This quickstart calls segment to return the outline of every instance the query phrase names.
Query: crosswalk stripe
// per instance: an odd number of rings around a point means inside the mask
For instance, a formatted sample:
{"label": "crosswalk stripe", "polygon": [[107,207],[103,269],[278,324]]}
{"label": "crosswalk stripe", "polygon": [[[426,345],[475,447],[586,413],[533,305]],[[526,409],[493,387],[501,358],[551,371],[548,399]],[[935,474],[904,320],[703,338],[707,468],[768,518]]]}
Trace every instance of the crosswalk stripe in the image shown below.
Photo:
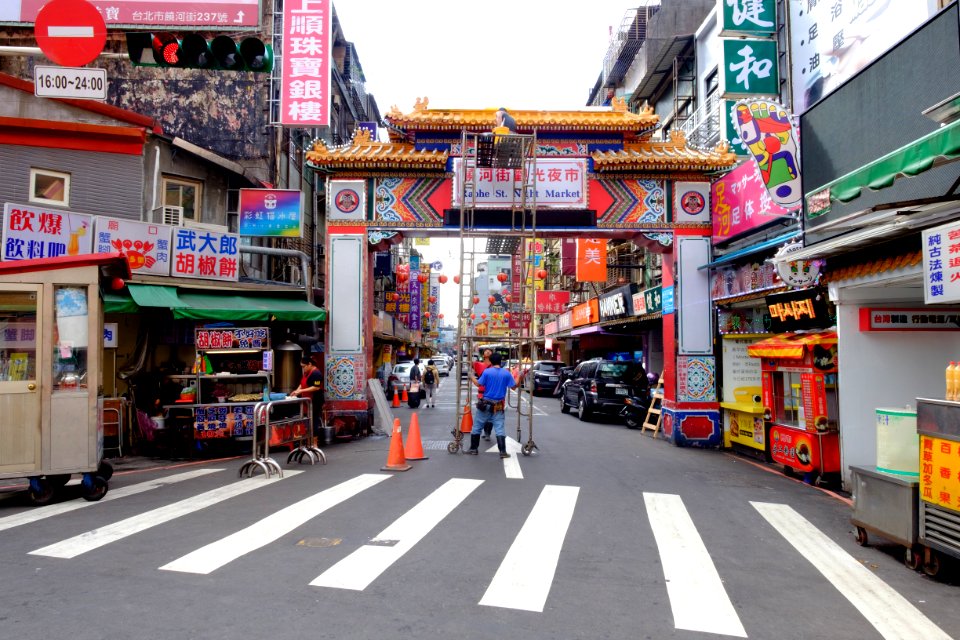
{"label": "crosswalk stripe", "polygon": [[311,586],[329,587],[362,591],[380,575],[398,560],[428,533],[484,481],[480,480],[454,478],[449,480],[386,528],[375,538],[327,570],[311,582]]}
{"label": "crosswalk stripe", "polygon": [[748,637],[730,600],[709,554],[679,495],[645,493],[643,493],[649,520],[660,553],[664,576],[676,628],[694,631],[741,637]]}
{"label": "crosswalk stripe", "polygon": [[779,533],[855,606],[886,640],[951,640],[947,634],[927,618],[906,599],[894,590],[788,505],[754,502],[750,503]]}
{"label": "crosswalk stripe", "polygon": [[63,541],[29,552],[34,555],[63,558],[72,558],[110,543],[213,505],[222,501],[277,482],[303,472],[301,471],[286,471],[283,477],[277,477],[269,479],[261,478],[242,480],[197,495],[81,534]]}
{"label": "crosswalk stripe", "polygon": [[0,532],[12,528],[76,510],[141,493],[164,486],[181,482],[205,475],[221,471],[223,469],[198,469],[194,470],[148,481],[116,489],[111,489],[100,501],[94,502],[83,500],[77,500],[33,508],[29,510],[0,519]]}
{"label": "crosswalk stripe", "polygon": [[316,516],[390,477],[385,474],[363,474],[290,505],[244,529],[222,539],[209,544],[163,566],[159,569],[198,574],[207,574],[244,555],[275,541]]}
{"label": "crosswalk stripe", "polygon": [[553,581],[561,549],[573,514],[580,487],[546,485],[479,603],[481,605],[542,612]]}

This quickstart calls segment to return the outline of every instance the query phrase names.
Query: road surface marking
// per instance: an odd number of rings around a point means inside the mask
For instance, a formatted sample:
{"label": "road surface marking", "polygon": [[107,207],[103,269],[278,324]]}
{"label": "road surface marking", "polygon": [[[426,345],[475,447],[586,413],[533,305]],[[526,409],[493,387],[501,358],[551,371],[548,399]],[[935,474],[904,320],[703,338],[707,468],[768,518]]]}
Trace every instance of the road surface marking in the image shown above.
{"label": "road surface marking", "polygon": [[452,478],[390,525],[368,544],[361,547],[313,580],[309,585],[362,591],[418,542],[484,481],[478,480]]}
{"label": "road surface marking", "polygon": [[316,516],[390,477],[385,474],[363,474],[320,492],[286,507],[244,529],[224,538],[209,544],[163,566],[159,569],[198,574],[207,574],[246,554],[262,547],[282,537]]}
{"label": "road surface marking", "polygon": [[198,469],[116,489],[111,489],[100,501],[94,502],[78,499],[67,502],[32,508],[31,510],[6,517],[0,519],[0,531],[9,529],[43,519],[129,496],[141,493],[167,485],[173,484],[220,471],[223,469]]}
{"label": "road surface marking", "polygon": [[574,511],[580,487],[546,485],[481,600],[480,605],[542,612],[553,581],[563,542]]}
{"label": "road surface marking", "polygon": [[751,502],[755,509],[846,598],[857,608],[886,640],[951,640],[949,636],[926,617],[907,600],[860,563],[788,505],[757,502]]}
{"label": "road surface marking", "polygon": [[[505,441],[507,452],[511,454],[511,457],[502,459],[505,475],[509,479],[523,479],[523,476],[519,461],[519,458],[522,447],[518,442],[511,437],[507,436]],[[498,445],[495,445],[486,450],[487,453],[494,452],[499,453]]]}
{"label": "road surface marking", "polygon": [[660,554],[668,594],[676,628],[694,631],[741,637],[748,636],[726,592],[710,556],[679,495],[644,492],[644,498],[649,520]]}
{"label": "road surface marking", "polygon": [[32,555],[37,555],[62,558],[72,558],[100,547],[223,501],[259,488],[271,485],[283,479],[302,473],[302,471],[286,471],[284,476],[268,479],[262,478],[239,480],[230,484],[117,522],[106,526],[97,528],[66,540],[29,552]]}

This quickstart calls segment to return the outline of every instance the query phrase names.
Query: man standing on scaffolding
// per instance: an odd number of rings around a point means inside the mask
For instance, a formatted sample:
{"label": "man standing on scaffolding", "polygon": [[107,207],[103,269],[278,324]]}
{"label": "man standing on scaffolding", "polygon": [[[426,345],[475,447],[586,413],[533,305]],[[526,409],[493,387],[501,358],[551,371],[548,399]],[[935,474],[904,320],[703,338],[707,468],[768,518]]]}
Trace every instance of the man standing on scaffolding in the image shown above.
{"label": "man standing on scaffolding", "polygon": [[506,450],[506,439],[504,425],[505,400],[508,390],[516,386],[515,376],[510,372],[501,368],[502,358],[501,354],[494,352],[490,357],[491,366],[485,369],[477,382],[484,387],[484,394],[483,399],[477,401],[477,414],[471,433],[471,447],[463,453],[471,455],[478,455],[478,449],[483,425],[488,421],[492,422],[498,446],[500,458],[509,458],[510,454]]}
{"label": "man standing on scaffolding", "polygon": [[496,112],[496,128],[505,127],[508,131],[509,134],[517,134],[517,127],[515,119],[509,114],[505,108],[501,107]]}

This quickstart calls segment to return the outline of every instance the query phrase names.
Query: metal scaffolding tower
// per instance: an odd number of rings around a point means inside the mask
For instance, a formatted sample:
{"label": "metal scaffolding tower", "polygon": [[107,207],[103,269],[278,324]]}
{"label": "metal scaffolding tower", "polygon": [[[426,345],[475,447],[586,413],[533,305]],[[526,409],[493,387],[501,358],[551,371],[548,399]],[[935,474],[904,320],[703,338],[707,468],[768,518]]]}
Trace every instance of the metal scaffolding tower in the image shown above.
{"label": "metal scaffolding tower", "polygon": [[[475,392],[471,383],[473,359],[481,345],[492,343],[508,345],[510,354],[516,354],[521,375],[516,394],[507,396],[507,404],[516,410],[517,441],[522,442],[523,424],[527,425],[527,439],[521,446],[522,455],[530,455],[537,447],[533,439],[533,381],[526,382],[522,358],[537,359],[537,348],[532,333],[534,324],[536,221],[536,134],[505,134],[462,130],[460,168],[457,176],[460,207],[459,234],[460,239],[459,306],[457,339],[460,366],[470,367],[467,378],[457,375],[457,409],[452,441],[448,445],[448,452],[456,453],[464,448],[462,427],[464,417],[471,407]],[[506,335],[479,334],[471,314],[479,292],[475,284],[478,253],[487,254],[491,243],[501,248],[511,246],[522,252],[520,273],[512,272],[512,278],[521,278],[520,300],[510,300],[509,311],[517,316],[519,329],[509,329]],[[509,205],[482,214],[485,218],[482,230],[477,226],[477,191],[481,170],[497,175],[511,194]],[[506,216],[506,223],[492,224],[489,216]],[[477,241],[489,239],[479,251]]]}

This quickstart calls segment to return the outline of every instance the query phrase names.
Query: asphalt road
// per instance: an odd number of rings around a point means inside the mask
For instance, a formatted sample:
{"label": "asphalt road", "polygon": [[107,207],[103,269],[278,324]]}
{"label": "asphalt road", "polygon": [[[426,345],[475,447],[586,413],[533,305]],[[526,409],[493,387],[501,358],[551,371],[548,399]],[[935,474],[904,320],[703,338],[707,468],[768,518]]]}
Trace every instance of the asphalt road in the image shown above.
{"label": "asphalt road", "polygon": [[[902,566],[902,550],[891,544],[861,547],[855,543],[849,505],[835,495],[802,484],[740,457],[716,451],[677,448],[610,421],[585,422],[560,413],[557,399],[536,398],[534,437],[540,451],[503,462],[493,451],[475,457],[447,453],[454,412],[454,379],[444,377],[437,409],[416,409],[428,460],[412,462],[409,472],[383,472],[390,440],[376,437],[326,448],[328,465],[286,465],[283,479],[238,479],[239,459],[168,465],[121,460],[105,500],[92,504],[75,497],[44,508],[30,507],[20,494],[0,499],[0,638],[31,639],[316,637],[346,639],[413,638],[423,639],[724,638],[865,640],[877,638],[960,639],[959,581],[935,580]],[[394,410],[406,431],[413,411],[405,406]],[[516,436],[516,418],[509,417],[507,434]]]}

